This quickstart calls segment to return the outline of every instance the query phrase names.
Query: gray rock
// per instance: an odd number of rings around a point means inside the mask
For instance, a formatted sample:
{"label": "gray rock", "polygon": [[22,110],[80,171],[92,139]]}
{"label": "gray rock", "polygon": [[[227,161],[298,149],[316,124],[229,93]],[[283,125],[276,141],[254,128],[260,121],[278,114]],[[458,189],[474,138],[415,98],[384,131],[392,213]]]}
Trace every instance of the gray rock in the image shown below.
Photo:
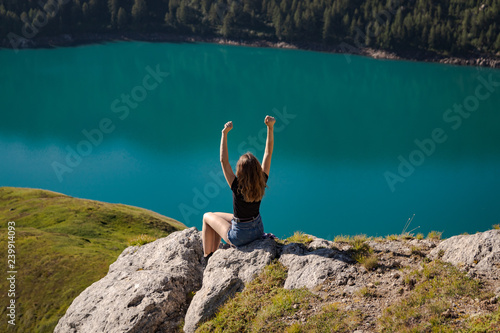
{"label": "gray rock", "polygon": [[392,241],[384,242],[368,241],[367,244],[371,248],[376,252],[387,253],[391,252],[398,255],[409,255],[411,252],[411,245],[407,242],[399,240],[394,240]]}
{"label": "gray rock", "polygon": [[237,292],[243,290],[244,284],[253,280],[263,269],[267,265],[277,256],[277,245],[275,241],[271,239],[266,239],[253,242],[245,246],[238,249],[233,248],[225,249],[220,249],[213,254],[208,263],[203,276],[203,283],[201,289],[197,291],[190,305],[185,317],[184,331],[189,333],[194,332],[199,324],[213,316],[217,310],[222,305]]}
{"label": "gray rock", "polygon": [[439,258],[454,265],[459,266],[474,267],[474,272],[493,277],[499,276],[500,254],[500,230],[491,230],[471,235],[461,235],[452,237],[443,241],[435,248],[430,252],[429,256],[432,260]]}
{"label": "gray rock", "polygon": [[334,246],[334,242],[333,242],[320,238],[310,235],[309,236],[314,239],[313,240],[312,242],[307,245],[309,246],[307,246],[309,250],[315,250],[325,248],[333,248]]}
{"label": "gray rock", "polygon": [[195,227],[181,231],[172,233],[169,236],[139,247],[128,247],[110,267],[107,275],[83,291],[72,303],[65,314],[59,321],[54,331],[55,333],[98,332],[173,332],[183,319],[189,300],[190,293],[200,288],[202,280],[203,268],[202,260],[203,254],[200,234]]}
{"label": "gray rock", "polygon": [[436,247],[436,245],[437,241],[435,241],[428,239],[424,239],[420,240],[418,239],[414,239],[410,241],[410,245],[415,246],[421,247],[432,248]]}
{"label": "gray rock", "polygon": [[292,243],[284,247],[279,261],[288,268],[288,275],[285,283],[284,288],[288,289],[292,289],[304,287],[311,289],[326,281],[327,277],[334,277],[338,285],[347,284],[349,275],[352,271],[347,269],[352,261],[350,257],[334,249],[320,249],[309,252],[302,244]]}

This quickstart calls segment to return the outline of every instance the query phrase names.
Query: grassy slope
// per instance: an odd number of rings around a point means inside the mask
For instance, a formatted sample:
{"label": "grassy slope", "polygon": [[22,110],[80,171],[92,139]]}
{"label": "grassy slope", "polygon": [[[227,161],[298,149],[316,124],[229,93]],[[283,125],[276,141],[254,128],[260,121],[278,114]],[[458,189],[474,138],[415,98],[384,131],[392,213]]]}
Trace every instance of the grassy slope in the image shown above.
{"label": "grassy slope", "polygon": [[[106,275],[109,266],[127,246],[129,240],[142,234],[146,234],[157,238],[165,236],[174,231],[186,228],[183,224],[172,219],[144,209],[118,204],[113,204],[74,198],[58,193],[43,190],[0,187],[0,250],[2,254],[4,268],[6,268],[7,240],[7,221],[16,221],[16,264],[17,268],[16,295],[16,329],[8,325],[9,331],[26,332],[52,332],[59,319],[65,312],[75,297],[91,284]],[[7,322],[6,318],[7,294],[8,287],[6,278],[1,277],[0,282],[0,290],[1,318],[0,331],[6,331]]]}

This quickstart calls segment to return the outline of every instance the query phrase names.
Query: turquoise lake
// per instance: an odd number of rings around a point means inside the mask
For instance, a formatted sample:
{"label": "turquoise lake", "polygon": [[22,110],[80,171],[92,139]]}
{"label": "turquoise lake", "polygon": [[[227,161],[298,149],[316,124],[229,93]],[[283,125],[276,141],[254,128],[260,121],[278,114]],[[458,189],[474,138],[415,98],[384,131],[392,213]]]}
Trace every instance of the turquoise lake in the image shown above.
{"label": "turquoise lake", "polygon": [[230,159],[235,162],[241,153],[251,151],[262,159],[265,136],[264,116],[276,116],[275,146],[268,187],[261,209],[266,231],[285,238],[297,230],[330,239],[339,234],[366,234],[371,236],[401,233],[408,218],[416,214],[408,231],[427,233],[432,230],[442,231],[446,237],[465,232],[483,231],[500,222],[500,70],[403,61],[375,60],[370,58],[293,50],[265,49],[207,44],[124,42],[68,48],[13,51],[0,49],[0,186],[32,187],[55,191],[77,197],[144,207],[201,229],[202,214],[207,211],[232,211],[231,191],[222,178],[219,159],[220,132],[225,122],[232,120],[234,125],[228,141]]}

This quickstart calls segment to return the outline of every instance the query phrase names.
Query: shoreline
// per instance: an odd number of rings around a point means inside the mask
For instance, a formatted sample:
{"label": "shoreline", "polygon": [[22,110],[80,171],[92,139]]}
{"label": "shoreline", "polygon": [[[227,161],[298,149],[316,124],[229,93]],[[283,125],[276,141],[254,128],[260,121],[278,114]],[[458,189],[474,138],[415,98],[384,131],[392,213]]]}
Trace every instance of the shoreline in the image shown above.
{"label": "shoreline", "polygon": [[[165,42],[178,43],[205,43],[266,48],[291,49],[320,52],[366,56],[375,59],[402,60],[439,63],[463,66],[473,66],[495,68],[500,68],[500,57],[493,57],[489,55],[480,54],[476,56],[470,55],[466,57],[449,57],[425,51],[402,51],[398,53],[366,47],[359,48],[349,44],[329,45],[313,42],[288,43],[281,41],[272,41],[263,39],[247,40],[228,39],[221,37],[206,37],[191,35],[184,35],[165,33],[83,33],[81,34],[65,34],[57,36],[45,37],[46,36],[30,39],[24,39],[19,49],[29,49],[46,48],[67,47],[125,41]],[[0,48],[14,49],[8,40],[4,39],[0,45]]]}

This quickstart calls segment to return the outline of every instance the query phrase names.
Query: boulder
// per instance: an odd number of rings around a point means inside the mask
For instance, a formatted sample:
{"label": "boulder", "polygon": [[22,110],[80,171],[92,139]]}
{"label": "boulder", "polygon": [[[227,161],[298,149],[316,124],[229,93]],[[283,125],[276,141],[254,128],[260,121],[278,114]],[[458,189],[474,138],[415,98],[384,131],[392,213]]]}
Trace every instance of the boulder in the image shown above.
{"label": "boulder", "polygon": [[480,274],[496,279],[500,276],[500,230],[490,230],[488,231],[471,235],[461,235],[452,237],[443,241],[429,253],[429,257],[432,259],[440,258],[442,260],[471,271]]}
{"label": "boulder", "polygon": [[350,270],[348,264],[353,262],[350,256],[338,250],[330,248],[321,248],[310,252],[303,244],[293,243],[283,247],[280,259],[281,263],[288,268],[288,275],[285,283],[284,288],[288,289],[292,289],[305,287],[312,290],[317,286],[325,282],[327,278],[334,277],[338,285],[346,284]]}
{"label": "boulder", "polygon": [[252,281],[263,269],[267,265],[277,256],[277,245],[275,241],[271,239],[265,239],[252,242],[245,246],[238,248],[220,249],[213,254],[206,267],[203,277],[203,283],[201,289],[197,291],[189,307],[185,317],[184,331],[190,333],[194,332],[200,323],[207,320],[214,315],[218,308],[221,306],[237,292],[241,291],[244,287],[245,283]]}
{"label": "boulder", "polygon": [[312,235],[307,235],[313,239],[307,246],[308,249],[311,250],[315,250],[325,248],[333,248],[335,247],[335,243],[331,241],[326,240],[321,238],[316,237]]}
{"label": "boulder", "polygon": [[110,267],[107,275],[83,291],[72,303],[65,314],[59,321],[54,331],[55,333],[98,332],[172,332],[178,327],[184,317],[192,293],[201,287],[203,272],[203,254],[200,234],[195,227],[173,233],[168,236],[142,246],[129,247],[122,252],[116,261]]}

